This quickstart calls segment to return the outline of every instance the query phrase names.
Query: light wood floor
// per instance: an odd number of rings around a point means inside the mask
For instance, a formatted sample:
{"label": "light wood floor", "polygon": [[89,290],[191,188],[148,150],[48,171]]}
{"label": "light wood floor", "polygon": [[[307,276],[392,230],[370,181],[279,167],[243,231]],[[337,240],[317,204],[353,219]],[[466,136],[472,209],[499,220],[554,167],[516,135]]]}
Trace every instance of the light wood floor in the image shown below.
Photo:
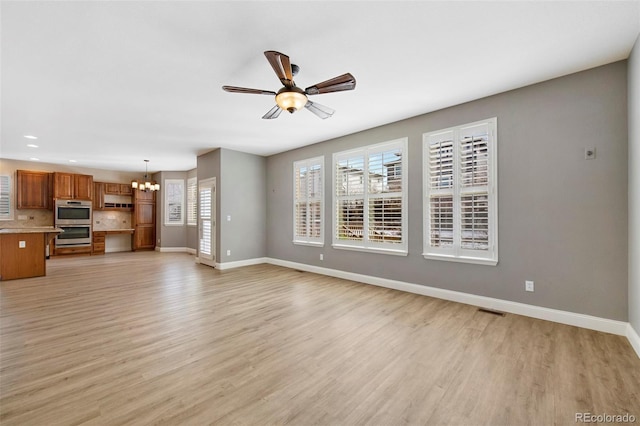
{"label": "light wood floor", "polygon": [[219,271],[194,263],[194,257],[185,254],[146,252],[48,260],[46,277],[0,283],[0,421],[2,425],[234,424],[357,425],[445,424],[532,425],[575,424],[575,412],[598,414],[633,414],[640,423],[640,360],[623,337],[508,314],[504,317],[479,312],[472,306],[266,265]]}

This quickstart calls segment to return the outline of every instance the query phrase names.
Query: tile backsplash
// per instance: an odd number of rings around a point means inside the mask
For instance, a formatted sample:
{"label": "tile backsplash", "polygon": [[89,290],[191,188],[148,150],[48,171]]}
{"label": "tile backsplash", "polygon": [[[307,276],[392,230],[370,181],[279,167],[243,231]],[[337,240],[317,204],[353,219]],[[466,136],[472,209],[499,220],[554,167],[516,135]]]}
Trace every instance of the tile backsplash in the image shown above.
{"label": "tile backsplash", "polygon": [[0,228],[23,228],[43,226],[54,226],[54,215],[53,210],[31,209],[21,209],[19,210],[15,210],[13,220],[4,220],[0,221]]}
{"label": "tile backsplash", "polygon": [[131,220],[131,212],[109,211],[93,211],[93,230],[95,231],[119,229],[132,229]]}

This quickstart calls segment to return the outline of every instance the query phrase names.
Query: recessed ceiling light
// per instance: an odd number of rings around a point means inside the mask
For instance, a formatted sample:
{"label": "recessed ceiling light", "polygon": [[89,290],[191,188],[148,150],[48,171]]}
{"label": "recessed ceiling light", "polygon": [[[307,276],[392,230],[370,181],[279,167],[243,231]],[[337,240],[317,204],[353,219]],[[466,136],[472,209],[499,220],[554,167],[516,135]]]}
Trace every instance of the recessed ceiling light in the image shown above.
{"label": "recessed ceiling light", "polygon": [[75,163],[78,161],[76,160],[71,159],[72,160],[68,160],[70,161],[68,162]]}
{"label": "recessed ceiling light", "polygon": [[39,158],[31,157],[30,160],[33,161],[40,161]]}
{"label": "recessed ceiling light", "polygon": [[40,146],[33,144],[27,144],[27,147],[33,148],[37,148]]}
{"label": "recessed ceiling light", "polygon": [[24,138],[35,140],[38,139],[36,136],[30,135],[24,135]]}

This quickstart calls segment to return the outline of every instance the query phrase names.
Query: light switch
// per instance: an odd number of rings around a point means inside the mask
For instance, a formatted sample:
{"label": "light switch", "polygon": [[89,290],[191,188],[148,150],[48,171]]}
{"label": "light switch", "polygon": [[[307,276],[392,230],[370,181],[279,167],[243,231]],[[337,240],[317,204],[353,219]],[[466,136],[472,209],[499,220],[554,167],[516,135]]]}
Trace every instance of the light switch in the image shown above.
{"label": "light switch", "polygon": [[26,248],[26,241],[19,241],[19,248]]}

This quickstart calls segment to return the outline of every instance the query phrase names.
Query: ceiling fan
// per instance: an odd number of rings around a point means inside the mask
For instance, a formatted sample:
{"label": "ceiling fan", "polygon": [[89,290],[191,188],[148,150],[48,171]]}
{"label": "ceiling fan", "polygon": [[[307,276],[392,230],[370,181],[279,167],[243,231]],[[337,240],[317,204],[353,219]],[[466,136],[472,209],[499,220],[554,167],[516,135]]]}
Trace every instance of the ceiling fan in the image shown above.
{"label": "ceiling fan", "polygon": [[292,113],[304,107],[322,119],[330,118],[336,112],[332,109],[309,100],[307,96],[355,89],[356,79],[349,73],[310,86],[303,90],[297,87],[293,78],[299,71],[299,67],[291,63],[288,55],[275,51],[264,51],[265,55],[284,87],[277,92],[264,90],[223,85],[222,89],[228,92],[252,94],[275,95],[276,105],[264,115],[262,119],[276,119],[284,109]]}

